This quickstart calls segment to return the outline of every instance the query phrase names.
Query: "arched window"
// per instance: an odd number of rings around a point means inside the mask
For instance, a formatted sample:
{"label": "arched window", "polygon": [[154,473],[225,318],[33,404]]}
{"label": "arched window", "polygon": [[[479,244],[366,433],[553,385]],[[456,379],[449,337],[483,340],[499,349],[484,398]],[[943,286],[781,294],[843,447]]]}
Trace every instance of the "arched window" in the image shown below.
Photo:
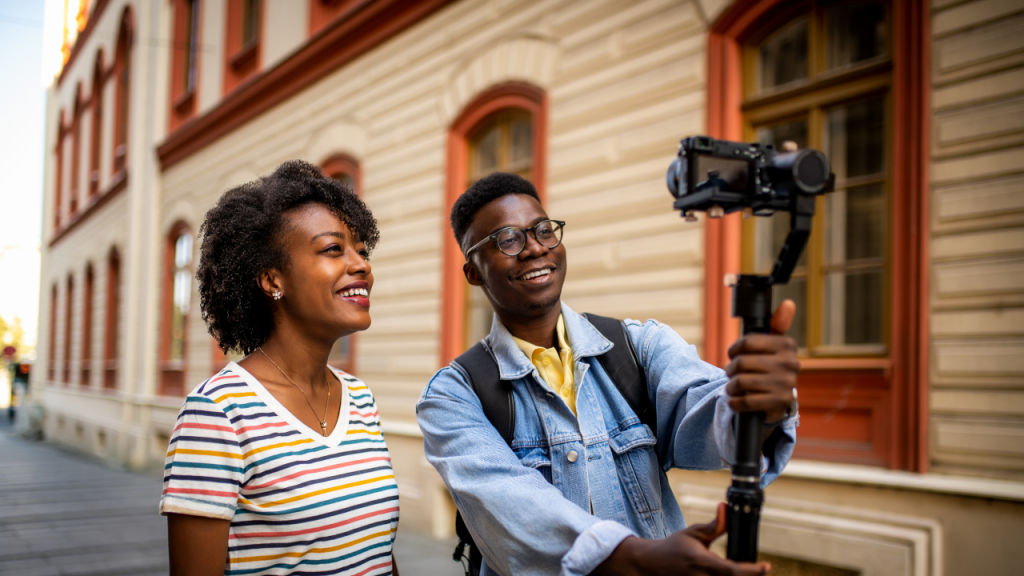
{"label": "arched window", "polygon": [[117,368],[119,315],[120,299],[121,267],[119,254],[116,248],[111,248],[107,263],[107,273],[105,307],[104,354],[104,367],[103,388],[108,389],[117,389]]}
{"label": "arched window", "polygon": [[72,141],[71,164],[69,179],[69,193],[70,197],[69,220],[73,220],[79,208],[80,197],[81,169],[81,123],[84,105],[81,82],[76,86],[73,118],[71,132]]}
{"label": "arched window", "polygon": [[[738,2],[718,19],[709,37],[708,124],[711,136],[783,146],[814,147],[826,153],[836,176],[835,191],[819,199],[811,238],[790,283],[774,289],[776,303],[785,297],[797,301],[798,313],[790,332],[800,345],[803,368],[800,379],[802,441],[794,453],[799,457],[915,469],[923,467],[923,434],[920,427],[920,374],[910,324],[916,324],[919,280],[912,268],[898,266],[895,260],[920,253],[920,241],[906,232],[929,227],[910,209],[925,192],[919,177],[923,159],[912,157],[910,151],[923,149],[918,117],[928,108],[913,99],[921,92],[922,64],[912,56],[919,49],[921,20],[908,3],[873,0],[857,2],[752,0]],[[708,360],[724,365],[729,344],[738,336],[738,323],[729,317],[729,294],[720,284],[724,272],[769,272],[789,229],[788,214],[742,221],[737,215],[707,222],[706,306],[705,333]]]}
{"label": "arched window", "polygon": [[74,316],[73,312],[74,284],[73,276],[69,274],[66,283],[65,303],[64,314],[64,332],[63,355],[62,381],[65,385],[69,385],[71,381],[71,362],[72,356],[71,352],[72,342],[72,329]]}
{"label": "arched window", "polygon": [[[325,175],[340,182],[354,191],[357,195],[361,195],[361,172],[358,162],[350,156],[343,154],[339,154],[330,157],[321,164],[321,169]],[[356,334],[339,339],[335,344],[329,357],[329,361],[332,366],[351,374],[355,372],[355,358]]]}
{"label": "arched window", "polygon": [[[543,91],[529,84],[514,82],[494,87],[476,98],[453,123],[449,132],[448,149],[447,198],[445,205],[444,221],[448,220],[450,210],[455,201],[472,182],[494,171],[515,172],[532,181],[543,201],[545,197],[547,100]],[[463,254],[447,229],[445,239],[442,317],[441,364],[446,364],[490,331],[492,317],[490,306],[480,288],[469,289],[462,272]]]}
{"label": "arched window", "polygon": [[88,263],[86,267],[83,292],[80,353],[80,373],[79,386],[91,386],[92,348],[92,337],[94,285],[94,272],[92,264]]}
{"label": "arched window", "polygon": [[102,50],[97,53],[94,69],[92,85],[90,131],[88,192],[90,199],[98,193],[100,184],[100,161],[102,141],[103,113],[103,99],[105,80],[104,59]]}
{"label": "arched window", "polygon": [[129,119],[131,75],[131,59],[133,36],[133,16],[129,6],[123,13],[119,30],[113,70],[113,74],[116,83],[112,173],[116,174],[125,170],[127,165],[128,124]]}
{"label": "arched window", "polygon": [[52,383],[56,377],[57,351],[57,323],[59,299],[58,294],[58,287],[55,282],[51,289],[50,309],[49,344],[48,373],[47,379]]}
{"label": "arched window", "polygon": [[168,237],[166,253],[166,276],[164,296],[162,368],[160,395],[184,395],[184,380],[187,355],[187,332],[192,293],[192,280],[193,236],[186,224],[177,224]]}
{"label": "arched window", "polygon": [[54,150],[55,160],[54,189],[54,226],[55,230],[59,229],[62,224],[64,182],[65,178],[64,167],[65,164],[64,159],[65,150],[64,143],[66,135],[65,114],[63,109],[59,112],[58,121],[56,143]]}
{"label": "arched window", "polygon": [[195,114],[198,79],[201,0],[174,0],[174,28],[173,33],[177,50],[173,50],[171,66],[171,101],[170,130],[174,130],[180,124]]}

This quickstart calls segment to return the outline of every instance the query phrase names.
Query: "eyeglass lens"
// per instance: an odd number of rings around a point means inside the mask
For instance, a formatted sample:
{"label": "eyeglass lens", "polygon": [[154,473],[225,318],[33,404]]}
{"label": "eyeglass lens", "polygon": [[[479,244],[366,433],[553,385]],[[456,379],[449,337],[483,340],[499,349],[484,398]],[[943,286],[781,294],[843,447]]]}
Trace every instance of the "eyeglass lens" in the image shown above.
{"label": "eyeglass lens", "polygon": [[[508,228],[498,232],[496,239],[497,246],[504,254],[512,256],[518,255],[525,247],[526,241],[525,231],[518,228]],[[562,228],[558,223],[549,220],[540,223],[531,228],[538,243],[547,248],[554,248],[561,242]]]}

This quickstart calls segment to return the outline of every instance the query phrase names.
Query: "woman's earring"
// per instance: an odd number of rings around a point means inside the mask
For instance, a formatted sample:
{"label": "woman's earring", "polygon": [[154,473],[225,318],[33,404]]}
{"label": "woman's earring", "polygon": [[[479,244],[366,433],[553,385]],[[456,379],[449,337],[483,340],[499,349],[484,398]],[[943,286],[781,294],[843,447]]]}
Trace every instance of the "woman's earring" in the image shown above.
{"label": "woman's earring", "polygon": [[274,291],[272,294],[273,299],[276,301],[281,299],[283,294],[279,291]]}

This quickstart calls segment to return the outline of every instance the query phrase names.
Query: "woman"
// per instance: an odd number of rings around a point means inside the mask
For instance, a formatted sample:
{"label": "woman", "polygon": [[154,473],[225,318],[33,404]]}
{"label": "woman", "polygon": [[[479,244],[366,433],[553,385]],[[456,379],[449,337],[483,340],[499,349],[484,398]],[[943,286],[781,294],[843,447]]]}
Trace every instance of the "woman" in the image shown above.
{"label": "woman", "polygon": [[373,397],[361,380],[326,365],[332,346],[339,338],[370,327],[369,305],[373,279],[367,257],[379,238],[376,222],[362,201],[352,192],[305,162],[286,162],[271,175],[228,191],[208,214],[201,229],[202,247],[197,275],[203,318],[223,351],[242,350],[247,356],[198,386],[185,400],[169,445],[160,511],[168,517],[171,575],[316,574],[398,574],[391,554],[399,516],[397,488]]}

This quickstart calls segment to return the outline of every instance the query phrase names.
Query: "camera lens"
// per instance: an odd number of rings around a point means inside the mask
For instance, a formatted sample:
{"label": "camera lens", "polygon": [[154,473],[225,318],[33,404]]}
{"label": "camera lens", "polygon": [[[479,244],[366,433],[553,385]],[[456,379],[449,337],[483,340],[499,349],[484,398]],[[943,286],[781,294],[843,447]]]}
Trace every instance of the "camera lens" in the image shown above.
{"label": "camera lens", "polygon": [[804,150],[795,160],[793,168],[793,174],[798,186],[808,193],[817,193],[825,186],[829,171],[829,167],[824,156],[815,150]]}
{"label": "camera lens", "polygon": [[666,183],[669,190],[673,197],[680,198],[681,192],[685,193],[686,183],[685,179],[686,175],[686,165],[684,160],[681,156],[677,156],[670,165],[666,174]]}

